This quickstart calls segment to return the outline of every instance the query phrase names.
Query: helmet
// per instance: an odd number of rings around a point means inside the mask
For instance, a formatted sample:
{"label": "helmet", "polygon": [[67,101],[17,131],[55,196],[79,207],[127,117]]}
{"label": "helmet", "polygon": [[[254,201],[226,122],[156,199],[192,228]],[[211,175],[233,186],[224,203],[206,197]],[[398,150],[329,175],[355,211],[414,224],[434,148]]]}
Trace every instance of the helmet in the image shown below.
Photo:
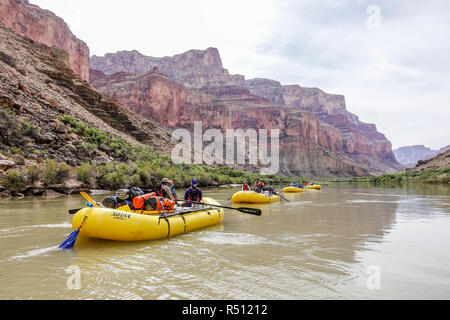
{"label": "helmet", "polygon": [[192,181],[192,185],[196,185],[197,183],[197,179],[193,179]]}
{"label": "helmet", "polygon": [[169,180],[167,178],[163,178],[165,179],[162,179],[162,183],[169,183]]}

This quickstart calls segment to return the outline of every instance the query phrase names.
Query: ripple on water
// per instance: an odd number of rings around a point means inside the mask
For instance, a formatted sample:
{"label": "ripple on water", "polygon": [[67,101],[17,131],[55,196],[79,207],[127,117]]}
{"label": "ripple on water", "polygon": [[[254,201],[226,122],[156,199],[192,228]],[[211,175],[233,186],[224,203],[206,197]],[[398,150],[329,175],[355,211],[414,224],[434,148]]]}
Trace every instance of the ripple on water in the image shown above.
{"label": "ripple on water", "polygon": [[39,256],[44,255],[50,252],[59,250],[58,247],[59,246],[52,246],[52,247],[36,249],[28,251],[26,253],[10,257],[6,260],[9,262],[35,257]]}
{"label": "ripple on water", "polygon": [[275,244],[274,242],[264,237],[249,234],[235,233],[210,232],[205,233],[198,238],[201,241],[221,245],[237,245],[241,246],[250,245]]}
{"label": "ripple on water", "polygon": [[28,231],[33,229],[37,229],[50,228],[50,229],[55,228],[62,228],[60,229],[72,228],[72,225],[68,223],[64,223],[60,224],[46,224],[36,225],[26,226],[16,227],[12,228],[0,229],[0,233],[3,235],[16,233],[20,233]]}

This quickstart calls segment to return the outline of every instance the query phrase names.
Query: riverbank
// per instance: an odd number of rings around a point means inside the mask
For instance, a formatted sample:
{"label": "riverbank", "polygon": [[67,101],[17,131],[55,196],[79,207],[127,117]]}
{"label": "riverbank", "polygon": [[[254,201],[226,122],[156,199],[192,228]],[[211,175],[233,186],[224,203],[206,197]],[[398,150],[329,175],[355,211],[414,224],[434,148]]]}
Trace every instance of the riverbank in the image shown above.
{"label": "riverbank", "polygon": [[148,146],[134,146],[121,138],[103,130],[92,128],[70,116],[61,116],[59,119],[72,134],[76,134],[81,139],[80,146],[84,153],[87,160],[79,166],[72,166],[64,162],[49,158],[45,159],[40,158],[33,159],[27,156],[26,150],[21,146],[0,152],[0,197],[6,197],[26,195],[42,195],[48,192],[55,192],[63,194],[70,194],[93,189],[114,190],[127,187],[131,185],[147,189],[151,189],[164,178],[173,180],[176,188],[184,188],[189,186],[193,178],[197,179],[200,187],[240,184],[245,182],[252,183],[262,177],[265,181],[266,185],[288,183],[300,180],[308,181],[308,179],[287,177],[272,175],[261,176],[260,174],[236,170],[226,166],[210,167],[203,165],[195,165],[175,164],[170,157],[159,152]]}
{"label": "riverbank", "polygon": [[444,168],[430,168],[418,170],[409,169],[396,174],[388,174],[380,176],[366,177],[337,178],[325,178],[321,179],[322,181],[337,182],[368,182],[377,184],[378,183],[402,183],[441,184],[446,185],[450,184],[450,167],[446,167]]}

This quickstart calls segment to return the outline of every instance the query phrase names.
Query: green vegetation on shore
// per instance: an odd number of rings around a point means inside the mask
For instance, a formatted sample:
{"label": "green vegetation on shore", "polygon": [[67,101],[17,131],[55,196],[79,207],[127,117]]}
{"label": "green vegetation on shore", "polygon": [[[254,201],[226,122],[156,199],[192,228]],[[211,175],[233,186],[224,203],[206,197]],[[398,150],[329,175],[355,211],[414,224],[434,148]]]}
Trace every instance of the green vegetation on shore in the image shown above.
{"label": "green vegetation on shore", "polygon": [[215,186],[231,184],[240,184],[244,182],[252,183],[259,178],[263,177],[267,185],[274,184],[288,183],[294,178],[274,175],[262,176],[257,173],[250,173],[230,168],[226,166],[210,167],[203,165],[195,165],[175,164],[170,157],[155,150],[150,146],[134,146],[123,139],[103,130],[91,127],[69,115],[59,116],[59,120],[66,124],[70,124],[71,131],[84,139],[83,147],[88,155],[88,159],[93,159],[98,150],[103,150],[107,156],[116,159],[100,164],[89,161],[84,162],[78,167],[72,167],[63,162],[58,162],[53,159],[47,159],[37,166],[29,167],[25,170],[10,170],[2,182],[6,190],[17,194],[34,187],[38,184],[45,188],[50,188],[55,185],[62,184],[69,179],[80,181],[83,185],[90,188],[112,190],[132,185],[144,188],[151,188],[161,181],[165,177],[173,180],[176,187],[188,187],[193,178],[197,179],[200,186]]}
{"label": "green vegetation on shore", "polygon": [[[127,185],[133,185],[145,188],[153,186],[165,177],[172,179],[177,187],[188,187],[194,176],[201,186],[208,186],[252,182],[260,178],[259,174],[246,172],[232,169],[226,166],[214,167],[209,167],[202,165],[193,165],[175,164],[170,157],[154,150],[151,146],[135,146],[131,145],[121,138],[99,129],[90,127],[71,116],[61,116],[60,121],[71,124],[72,132],[81,135],[92,149],[97,149],[101,144],[110,149],[114,157],[119,158],[120,162],[110,162],[104,165],[93,165],[86,162],[77,169],[77,177],[82,181],[89,184],[95,176],[100,188],[113,189]],[[288,182],[291,178],[274,175],[263,176],[267,183],[272,184]]]}
{"label": "green vegetation on shore", "polygon": [[436,184],[450,184],[450,166],[445,168],[430,168],[422,170],[414,170],[410,169],[396,174],[388,174],[380,176],[366,177],[354,177],[350,178],[330,179],[325,179],[323,180],[338,182],[359,182],[382,183],[413,183]]}

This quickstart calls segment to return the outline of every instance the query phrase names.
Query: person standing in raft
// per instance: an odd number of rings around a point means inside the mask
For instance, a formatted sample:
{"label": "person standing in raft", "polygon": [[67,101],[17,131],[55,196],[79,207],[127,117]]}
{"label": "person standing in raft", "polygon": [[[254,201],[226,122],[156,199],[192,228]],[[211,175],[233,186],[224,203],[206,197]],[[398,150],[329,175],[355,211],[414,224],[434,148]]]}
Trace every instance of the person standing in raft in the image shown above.
{"label": "person standing in raft", "polygon": [[197,202],[201,202],[202,200],[202,193],[201,189],[197,187],[197,181],[198,180],[194,179],[191,184],[191,187],[187,189],[185,194],[185,198],[184,198],[186,202],[184,206],[187,207],[192,207],[191,201]]}
{"label": "person standing in raft", "polygon": [[244,182],[243,187],[243,191],[250,191],[250,188],[247,182]]}
{"label": "person standing in raft", "polygon": [[167,178],[163,178],[165,179],[162,179],[162,182],[155,186],[155,190],[154,191],[158,197],[161,197],[169,199],[173,201],[175,200],[175,199],[171,191],[169,184],[169,180]]}

